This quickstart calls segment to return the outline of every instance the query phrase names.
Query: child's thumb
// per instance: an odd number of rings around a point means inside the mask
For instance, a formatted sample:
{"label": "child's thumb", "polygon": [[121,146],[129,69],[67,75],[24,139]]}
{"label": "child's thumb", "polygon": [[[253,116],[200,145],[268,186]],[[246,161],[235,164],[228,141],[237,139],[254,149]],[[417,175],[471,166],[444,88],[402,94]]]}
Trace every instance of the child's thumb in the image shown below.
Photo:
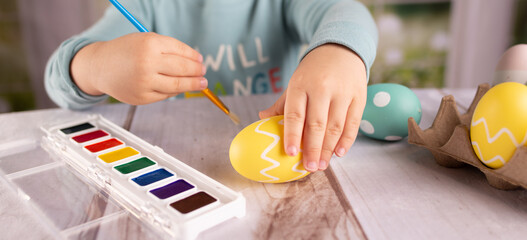
{"label": "child's thumb", "polygon": [[276,115],[278,114],[273,114],[274,112],[274,106],[273,106],[270,108],[259,112],[259,115],[260,119],[263,119],[271,117]]}
{"label": "child's thumb", "polygon": [[275,102],[271,107],[265,110],[259,112],[259,115],[260,119],[263,119],[279,115],[283,115],[283,105],[280,101]]}

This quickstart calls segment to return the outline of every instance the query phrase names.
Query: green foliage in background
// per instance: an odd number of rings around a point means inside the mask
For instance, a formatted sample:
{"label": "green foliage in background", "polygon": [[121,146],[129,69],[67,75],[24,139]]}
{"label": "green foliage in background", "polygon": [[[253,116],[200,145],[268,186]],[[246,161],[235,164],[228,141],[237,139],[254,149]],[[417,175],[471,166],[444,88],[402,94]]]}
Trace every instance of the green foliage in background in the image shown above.
{"label": "green foliage in background", "polygon": [[444,87],[445,70],[448,46],[450,11],[451,4],[447,2],[441,3],[403,4],[392,4],[384,6],[382,12],[374,14],[379,28],[379,42],[378,53],[375,64],[372,66],[370,84],[381,83],[398,83],[410,87]]}
{"label": "green foliage in background", "polygon": [[30,110],[35,108],[35,104],[34,95],[32,92],[20,92],[18,93],[13,93],[3,94],[2,98],[6,100],[10,103],[11,111],[21,111]]}
{"label": "green foliage in background", "polygon": [[434,3],[412,4],[408,4],[388,5],[387,7],[397,14],[403,18],[410,18],[419,17],[419,16],[432,19],[437,18],[443,18],[450,13],[451,4],[447,2]]}
{"label": "green foliage in background", "polygon": [[34,109],[35,105],[34,95],[31,88],[31,83],[29,78],[29,74],[23,48],[23,44],[20,27],[18,19],[16,4],[16,0],[2,0],[0,3],[0,100],[7,109],[0,109],[0,111],[4,110],[11,111],[20,111]]}
{"label": "green foliage in background", "polygon": [[511,46],[517,44],[527,44],[527,0],[518,0],[516,3],[516,11],[514,21],[514,34],[513,41],[511,45]]}

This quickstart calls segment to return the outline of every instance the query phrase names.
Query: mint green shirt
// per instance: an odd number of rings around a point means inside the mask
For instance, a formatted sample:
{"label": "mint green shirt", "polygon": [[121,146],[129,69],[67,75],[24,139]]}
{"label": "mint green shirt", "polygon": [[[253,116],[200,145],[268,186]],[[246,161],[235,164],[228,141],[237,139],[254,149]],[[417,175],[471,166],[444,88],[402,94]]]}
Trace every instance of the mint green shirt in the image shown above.
{"label": "mint green shirt", "polygon": [[[248,95],[281,92],[287,87],[288,81],[302,57],[314,48],[326,43],[335,43],[343,45],[354,51],[363,59],[369,77],[369,70],[375,58],[378,39],[376,26],[368,10],[361,2],[351,0],[185,0],[122,0],[121,2],[149,31],[175,38],[198,50],[203,56],[207,72],[205,76],[209,82],[209,88],[219,95]],[[74,83],[70,75],[70,63],[75,54],[86,45],[98,41],[105,41],[139,31],[120,13],[112,5],[97,23],[86,31],[63,42],[49,60],[45,74],[45,86],[49,96],[60,107],[74,109],[83,109],[105,100],[108,96],[91,96],[81,91]],[[184,93],[180,97],[191,97],[195,94]],[[307,44],[307,49],[301,48]]]}

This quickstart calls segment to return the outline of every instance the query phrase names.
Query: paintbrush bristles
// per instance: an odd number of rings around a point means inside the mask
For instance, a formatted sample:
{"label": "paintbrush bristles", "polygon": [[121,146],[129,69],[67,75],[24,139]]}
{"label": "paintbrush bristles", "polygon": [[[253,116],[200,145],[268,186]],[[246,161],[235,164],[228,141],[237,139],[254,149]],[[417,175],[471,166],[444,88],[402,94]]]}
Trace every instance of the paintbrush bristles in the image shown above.
{"label": "paintbrush bristles", "polygon": [[238,116],[232,112],[229,112],[228,115],[233,122],[237,125],[241,124],[240,123],[240,120]]}

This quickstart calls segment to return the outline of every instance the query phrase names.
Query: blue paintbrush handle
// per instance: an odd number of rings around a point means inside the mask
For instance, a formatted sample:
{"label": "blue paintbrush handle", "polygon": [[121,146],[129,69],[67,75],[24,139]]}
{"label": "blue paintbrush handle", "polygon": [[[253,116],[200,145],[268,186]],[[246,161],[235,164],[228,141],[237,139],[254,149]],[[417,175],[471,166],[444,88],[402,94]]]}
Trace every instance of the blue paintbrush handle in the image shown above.
{"label": "blue paintbrush handle", "polygon": [[140,32],[149,32],[133,15],[116,0],[108,0],[130,21]]}

